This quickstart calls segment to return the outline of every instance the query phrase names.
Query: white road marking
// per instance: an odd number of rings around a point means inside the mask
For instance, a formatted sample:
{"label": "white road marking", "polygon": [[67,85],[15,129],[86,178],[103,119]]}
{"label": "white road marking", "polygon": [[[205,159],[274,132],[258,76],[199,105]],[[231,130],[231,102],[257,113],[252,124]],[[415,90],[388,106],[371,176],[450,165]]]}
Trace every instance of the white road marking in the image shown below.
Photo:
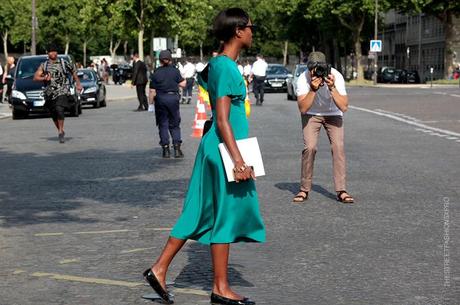
{"label": "white road marking", "polygon": [[147,248],[140,248],[127,250],[123,250],[119,253],[124,254],[131,253],[142,252],[148,250],[154,249],[156,247],[149,247]]}
{"label": "white road marking", "polygon": [[[142,286],[145,284],[141,282],[136,282],[116,280],[97,278],[86,277],[61,274],[54,273],[40,272],[35,272],[29,275],[33,277],[48,278],[56,280],[76,282],[91,284],[109,285],[114,286],[119,286],[131,288]],[[210,294],[206,291],[198,289],[178,288],[173,288],[175,293],[184,294],[189,294],[201,296],[207,296]],[[18,275],[27,272],[23,270],[17,270],[13,272],[14,275]],[[169,282],[166,284],[174,284]]]}
{"label": "white road marking", "polygon": [[59,260],[59,264],[64,264],[75,263],[80,262],[80,259],[64,259],[60,261]]}
{"label": "white road marking", "polygon": [[116,233],[120,233],[131,232],[135,230],[122,229],[120,230],[111,230],[93,231],[89,231],[75,232],[71,234],[75,234],[80,235],[83,234],[103,234]]}
{"label": "white road marking", "polygon": [[399,117],[397,115],[386,113],[381,112],[364,108],[355,106],[349,106],[349,108],[366,112],[385,117],[414,126],[416,127],[425,129],[434,132],[456,137],[460,137],[460,133],[458,133],[451,131],[443,129],[433,127],[422,123],[409,120]]}

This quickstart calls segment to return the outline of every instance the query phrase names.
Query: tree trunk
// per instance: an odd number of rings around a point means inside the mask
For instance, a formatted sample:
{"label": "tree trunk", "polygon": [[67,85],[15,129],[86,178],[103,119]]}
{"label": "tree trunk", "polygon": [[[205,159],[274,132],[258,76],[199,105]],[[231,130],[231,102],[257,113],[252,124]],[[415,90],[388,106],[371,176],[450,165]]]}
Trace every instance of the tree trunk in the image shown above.
{"label": "tree trunk", "polygon": [[83,45],[83,67],[86,67],[87,59],[87,40],[84,40]]}
{"label": "tree trunk", "polygon": [[283,65],[286,66],[287,64],[288,48],[288,40],[286,40],[284,45],[283,56]]}
{"label": "tree trunk", "polygon": [[360,35],[361,31],[356,31],[353,36],[355,52],[356,67],[357,77],[357,81],[359,82],[363,82],[364,80],[364,71],[363,67],[361,63],[362,56],[361,47]]}
{"label": "tree trunk", "polygon": [[[455,43],[459,44],[460,31],[460,27],[456,27],[453,18],[454,18],[452,12],[448,11],[443,21],[444,25],[445,37],[445,44],[444,67],[444,77],[447,79],[452,76],[453,72],[455,68],[454,63],[454,55]],[[456,55],[460,57],[460,54]]]}
{"label": "tree trunk", "polygon": [[138,38],[138,49],[139,59],[143,61],[144,61],[144,45],[143,41],[144,37],[144,29],[145,31],[144,22],[144,0],[140,0],[140,14],[138,18],[137,19],[139,27]]}
{"label": "tree trunk", "polygon": [[201,41],[199,42],[200,52],[200,61],[203,62],[203,41]]}
{"label": "tree trunk", "polygon": [[67,55],[69,50],[70,39],[69,36],[66,36],[65,52],[64,54]]}
{"label": "tree trunk", "polygon": [[113,36],[110,42],[109,52],[110,51],[111,56],[111,60],[112,64],[116,62],[115,61],[116,52],[121,43],[121,40],[117,40],[114,46]]}
{"label": "tree trunk", "polygon": [[7,62],[8,58],[8,50],[7,46],[8,38],[8,30],[6,30],[6,31],[2,33],[3,45],[4,54],[5,58],[5,62]]}
{"label": "tree trunk", "polygon": [[123,53],[125,58],[129,57],[128,56],[128,40],[125,40],[123,46]]}
{"label": "tree trunk", "polygon": [[140,60],[144,61],[144,43],[143,45],[144,30],[142,27],[139,31],[138,36],[138,52]]}

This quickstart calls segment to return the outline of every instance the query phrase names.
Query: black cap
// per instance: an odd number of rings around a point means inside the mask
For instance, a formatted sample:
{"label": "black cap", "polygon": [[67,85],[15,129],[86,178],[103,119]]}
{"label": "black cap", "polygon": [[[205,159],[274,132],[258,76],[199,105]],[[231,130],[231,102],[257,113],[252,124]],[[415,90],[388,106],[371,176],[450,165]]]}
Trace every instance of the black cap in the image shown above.
{"label": "black cap", "polygon": [[170,51],[168,50],[162,50],[159,55],[159,59],[162,60],[172,60],[172,55]]}
{"label": "black cap", "polygon": [[58,46],[54,43],[50,43],[47,48],[47,52],[58,52]]}

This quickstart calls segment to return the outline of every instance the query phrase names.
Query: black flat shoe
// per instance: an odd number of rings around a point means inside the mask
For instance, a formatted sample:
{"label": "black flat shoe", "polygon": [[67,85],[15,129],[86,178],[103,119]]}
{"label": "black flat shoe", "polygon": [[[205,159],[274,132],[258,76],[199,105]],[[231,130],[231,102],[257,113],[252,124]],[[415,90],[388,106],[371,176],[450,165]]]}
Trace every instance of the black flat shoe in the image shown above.
{"label": "black flat shoe", "polygon": [[158,280],[150,268],[145,271],[144,271],[143,275],[145,279],[153,289],[162,299],[162,300],[168,304],[174,304],[173,300],[171,300],[169,295],[167,291],[163,288]]}
{"label": "black flat shoe", "polygon": [[222,296],[212,293],[211,296],[211,304],[215,304],[232,305],[253,305],[257,304],[253,301],[247,298],[245,298],[241,300],[237,300],[226,298]]}

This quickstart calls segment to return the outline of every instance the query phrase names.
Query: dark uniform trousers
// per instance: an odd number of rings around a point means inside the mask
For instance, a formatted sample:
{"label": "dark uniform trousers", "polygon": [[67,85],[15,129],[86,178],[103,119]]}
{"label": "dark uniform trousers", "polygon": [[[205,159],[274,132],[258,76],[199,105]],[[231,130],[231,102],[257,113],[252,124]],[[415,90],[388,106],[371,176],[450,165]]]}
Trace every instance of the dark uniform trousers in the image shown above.
{"label": "dark uniform trousers", "polygon": [[254,76],[253,88],[253,92],[255,96],[256,100],[256,104],[262,104],[264,100],[264,82],[266,78],[265,76]]}
{"label": "dark uniform trousers", "polygon": [[156,122],[159,128],[160,144],[162,146],[171,144],[170,143],[169,133],[171,135],[174,144],[178,144],[182,143],[181,136],[180,124],[181,120],[180,113],[180,108],[179,104],[180,98],[178,93],[174,93],[157,93],[155,100],[155,110]]}

